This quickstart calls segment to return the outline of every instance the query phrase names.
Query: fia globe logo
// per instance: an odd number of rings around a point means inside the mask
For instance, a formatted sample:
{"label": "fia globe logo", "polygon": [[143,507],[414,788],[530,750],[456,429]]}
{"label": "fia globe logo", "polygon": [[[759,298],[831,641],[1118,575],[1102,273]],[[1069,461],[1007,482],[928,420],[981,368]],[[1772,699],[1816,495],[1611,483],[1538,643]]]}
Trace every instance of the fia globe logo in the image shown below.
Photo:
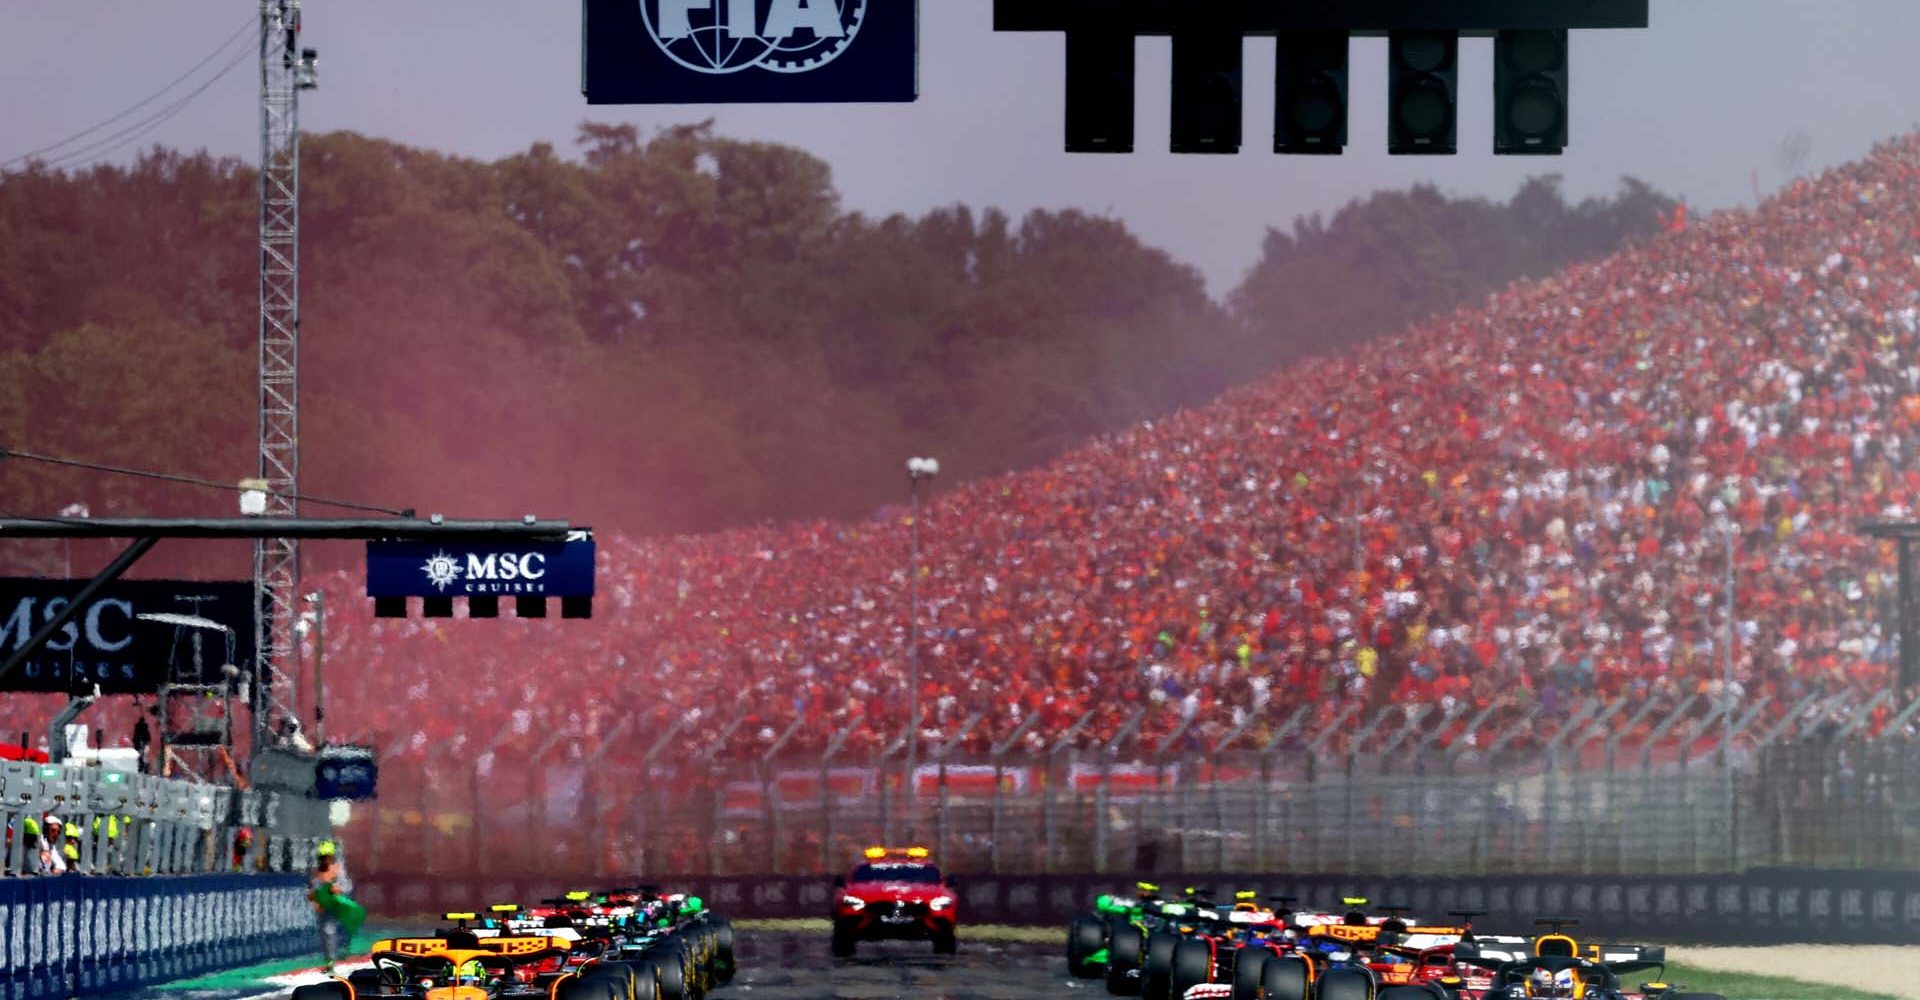
{"label": "fia globe logo", "polygon": [[724,75],[754,68],[789,74],[804,73],[826,65],[853,44],[870,0],[638,0],[651,37],[664,54],[683,67],[703,74]]}

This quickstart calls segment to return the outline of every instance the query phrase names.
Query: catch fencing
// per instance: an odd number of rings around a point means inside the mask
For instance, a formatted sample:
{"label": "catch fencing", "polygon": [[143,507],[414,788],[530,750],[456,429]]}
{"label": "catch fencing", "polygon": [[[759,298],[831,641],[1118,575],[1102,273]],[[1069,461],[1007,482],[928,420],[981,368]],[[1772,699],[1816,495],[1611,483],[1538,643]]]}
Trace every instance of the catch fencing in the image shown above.
{"label": "catch fencing", "polygon": [[622,745],[578,746],[559,739],[527,759],[390,756],[382,759],[382,796],[349,827],[364,872],[485,878],[565,872],[599,877],[654,873],[815,875],[839,870],[868,843],[924,843],[955,871],[1000,874],[1277,871],[1327,875],[1700,874],[1791,864],[1920,868],[1920,753],[1915,741],[1920,704],[1834,692],[1790,702],[1713,703],[1703,696],[1667,701],[1592,700],[1494,725],[1492,709],[1469,716],[1416,706],[1344,711],[1317,720],[1303,707],[1271,726],[1258,747],[1232,733],[1203,747],[1181,728],[1158,740],[1137,740],[1139,717],[1106,742],[1089,746],[1074,733],[1036,752],[1016,735],[985,756],[954,752],[972,721],[929,743],[929,758],[908,769],[895,745],[865,757],[743,753],[724,739],[674,758]]}

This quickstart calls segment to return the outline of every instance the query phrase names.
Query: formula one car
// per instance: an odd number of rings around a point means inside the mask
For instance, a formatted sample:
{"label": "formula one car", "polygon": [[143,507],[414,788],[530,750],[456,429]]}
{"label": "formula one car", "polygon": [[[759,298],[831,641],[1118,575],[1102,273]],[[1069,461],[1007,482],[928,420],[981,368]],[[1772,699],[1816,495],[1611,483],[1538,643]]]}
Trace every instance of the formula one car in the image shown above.
{"label": "formula one car", "polygon": [[484,944],[470,932],[455,931],[443,938],[389,939],[375,942],[372,948],[373,968],[353,973],[352,977],[296,987],[291,1000],[354,1000],[358,997],[393,997],[414,1000],[616,1000],[632,995],[612,969],[588,974],[557,971],[570,949],[564,939],[531,937],[495,937]]}
{"label": "formula one car", "polygon": [[835,957],[852,957],[859,942],[883,939],[930,940],[935,954],[954,954],[957,950],[957,897],[925,847],[889,848],[876,846],[865,849],[863,862],[833,882],[837,890],[832,909],[832,952]]}
{"label": "formula one car", "polygon": [[[1460,942],[1452,950],[1461,970],[1480,970],[1485,986],[1469,981],[1456,991],[1463,997],[1492,1000],[1725,1000],[1718,994],[1685,991],[1685,987],[1664,981],[1665,948],[1655,946],[1620,944],[1591,944],[1584,946],[1564,931],[1577,922],[1559,918],[1545,918],[1535,922],[1548,930],[1535,938],[1525,952],[1517,954],[1507,939],[1485,945],[1479,940]],[[1652,972],[1653,976],[1629,989],[1625,977]]]}
{"label": "formula one car", "polygon": [[[1158,885],[1139,881],[1134,897],[1106,893],[1096,897],[1093,912],[1076,917],[1069,926],[1067,956],[1069,974],[1077,978],[1100,978],[1108,974],[1113,937],[1121,928],[1130,926],[1141,931],[1141,942],[1150,926],[1149,921],[1157,921],[1161,904]],[[1139,962],[1138,947],[1120,963],[1125,967],[1137,967]]]}

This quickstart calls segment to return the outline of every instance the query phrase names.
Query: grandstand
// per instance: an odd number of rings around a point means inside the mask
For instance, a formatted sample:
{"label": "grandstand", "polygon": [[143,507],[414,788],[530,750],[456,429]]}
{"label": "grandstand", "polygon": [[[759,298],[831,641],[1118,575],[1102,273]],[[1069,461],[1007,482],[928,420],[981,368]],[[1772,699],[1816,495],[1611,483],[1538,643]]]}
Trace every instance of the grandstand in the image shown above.
{"label": "grandstand", "polygon": [[[1626,252],[1499,292],[1486,303],[1338,356],[1298,364],[1230,392],[1214,403],[1092,440],[1048,466],[942,491],[924,511],[921,593],[926,735],[978,752],[1016,732],[1042,748],[1091,711],[1075,743],[1097,746],[1142,708],[1145,739],[1175,733],[1199,748],[1242,726],[1256,744],[1297,705],[1435,703],[1456,728],[1468,709],[1494,708],[1498,720],[1549,722],[1591,693],[1640,699],[1721,693],[1726,530],[1735,532],[1735,684],[1780,709],[1810,694],[1878,690],[1889,680],[1892,556],[1857,533],[1864,518],[1911,516],[1920,477],[1912,458],[1920,419],[1920,135],[1884,142],[1863,160],[1796,183],[1755,209],[1716,213]],[[896,508],[860,522],[769,525],[698,537],[636,540],[602,529],[601,599],[593,626],[505,619],[481,628],[374,618],[352,574],[330,577],[330,731],[381,745],[390,780],[422,762],[479,759],[482,775],[546,759],[631,763],[678,719],[686,722],[668,756],[734,727],[718,758],[753,759],[798,719],[788,752],[816,751],[843,730],[847,755],[868,755],[896,737],[905,725],[907,514]]]}
{"label": "grandstand", "polygon": [[[1231,392],[1216,403],[1093,440],[1045,468],[967,484],[940,495],[925,514],[923,698],[936,731],[979,709],[988,720],[967,739],[979,747],[1038,712],[1037,741],[1095,709],[1081,741],[1094,744],[1142,705],[1148,734],[1169,732],[1188,714],[1201,741],[1299,702],[1415,700],[1553,711],[1578,692],[1653,694],[1718,688],[1726,525],[1737,531],[1736,681],[1749,693],[1780,695],[1882,685],[1892,648],[1878,616],[1892,587],[1888,559],[1855,531],[1862,518],[1907,515],[1920,480],[1911,458],[1920,411],[1920,199],[1920,137],[1883,143],[1865,160],[1795,184],[1757,209],[1699,217],[1688,231],[1494,295],[1484,307],[1435,320],[1346,356],[1308,361]],[[333,724],[407,752],[500,735],[495,753],[526,753],[560,733],[591,744],[628,712],[643,711],[651,731],[682,715],[711,730],[744,713],[734,751],[749,754],[801,715],[793,749],[816,747],[848,725],[852,752],[880,744],[904,725],[906,516],[896,509],[855,524],[808,523],[664,540],[606,539],[603,570],[606,612],[592,629],[513,621],[482,629],[371,619],[346,577],[329,582],[348,616],[328,657],[342,675]]]}

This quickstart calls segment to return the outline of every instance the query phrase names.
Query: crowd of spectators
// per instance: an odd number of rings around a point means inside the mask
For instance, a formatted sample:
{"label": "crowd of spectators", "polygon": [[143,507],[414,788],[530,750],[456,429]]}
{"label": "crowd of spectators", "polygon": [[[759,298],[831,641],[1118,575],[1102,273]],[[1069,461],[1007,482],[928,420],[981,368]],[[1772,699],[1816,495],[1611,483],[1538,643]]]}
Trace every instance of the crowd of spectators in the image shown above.
{"label": "crowd of spectators", "polygon": [[[1517,717],[1552,719],[1580,695],[1720,694],[1729,552],[1735,591],[1733,673],[1741,693],[1788,705],[1809,692],[1878,688],[1888,679],[1890,556],[1857,530],[1865,519],[1910,516],[1920,478],[1913,457],[1920,407],[1920,137],[1886,142],[1864,160],[1794,184],[1755,210],[1714,213],[1632,250],[1498,293],[1487,302],[1345,355],[1296,364],[1198,408],[1091,441],[1045,468],[943,488],[921,516],[921,677],[927,735],[980,751],[1039,714],[1024,738],[1045,747],[1091,711],[1076,740],[1094,744],[1142,708],[1148,738],[1190,723],[1185,737],[1205,746],[1242,726],[1253,740],[1300,702],[1430,702],[1455,712],[1503,703]],[[635,744],[684,716],[693,747],[742,719],[726,752],[754,753],[800,719],[790,750],[818,749],[843,729],[853,755],[891,740],[906,725],[908,513],[890,508],[863,522],[771,525],[700,537],[640,540],[605,532],[594,623],[375,621],[347,576],[331,582],[335,726],[398,746],[528,752],[557,738],[594,747],[626,718]]]}
{"label": "crowd of spectators", "polygon": [[[1429,703],[1447,709],[1453,725],[1488,705],[1510,720],[1562,718],[1577,698],[1721,695],[1728,573],[1734,580],[1732,673],[1738,694],[1782,707],[1810,693],[1878,690],[1889,681],[1892,555],[1857,530],[1866,519],[1911,517],[1920,486],[1920,135],[1885,142],[1864,160],[1795,183],[1754,210],[1715,212],[1622,253],[1496,293],[1487,302],[1342,355],[1296,363],[1199,407],[1092,440],[1043,468],[939,488],[921,510],[919,662],[926,736],[978,752],[1020,730],[1023,748],[1051,747],[1088,713],[1073,742],[1093,746],[1142,711],[1141,735],[1208,747],[1236,730],[1255,743],[1303,702],[1330,716],[1345,704]],[[860,759],[904,731],[911,518],[903,505],[858,522],[768,525],[697,537],[634,539],[602,527],[595,619],[473,622],[374,619],[356,573],[327,577],[329,735],[374,740],[398,757],[631,756],[683,719],[674,752],[699,753],[729,730],[720,757],[756,756],[798,722],[786,750],[815,753],[841,733],[847,755]]]}

